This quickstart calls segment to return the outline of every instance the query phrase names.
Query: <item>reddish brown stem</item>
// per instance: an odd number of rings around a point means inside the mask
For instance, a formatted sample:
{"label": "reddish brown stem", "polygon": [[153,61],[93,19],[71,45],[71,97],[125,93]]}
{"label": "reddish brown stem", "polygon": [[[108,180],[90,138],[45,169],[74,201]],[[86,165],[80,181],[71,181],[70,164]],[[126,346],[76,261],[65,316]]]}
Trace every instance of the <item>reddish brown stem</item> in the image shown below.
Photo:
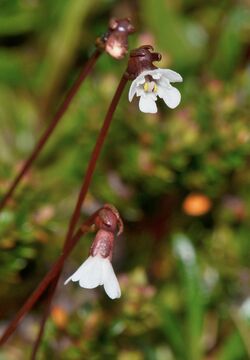
{"label": "reddish brown stem", "polygon": [[104,120],[102,127],[100,131],[95,145],[91,155],[85,175],[84,174],[82,185],[80,190],[75,208],[70,221],[66,238],[64,244],[64,250],[70,244],[73,233],[80,216],[81,208],[89,188],[90,184],[96,165],[99,156],[104,142],[110,126],[115,110],[120,99],[122,93],[128,80],[124,75],[121,79],[110,105]]}
{"label": "reddish brown stem", "polygon": [[80,87],[82,83],[93,67],[99,57],[101,53],[97,48],[88,61],[84,66],[81,72],[66,96],[52,120],[47,128],[42,135],[30,156],[25,162],[21,169],[11,184],[9,188],[3,197],[0,202],[0,211],[4,208],[10,198],[21,180],[30,168],[43,148],[59,122],[68,108],[72,100],[76,94]]}
{"label": "reddish brown stem", "polygon": [[[128,80],[124,75],[121,79],[108,110],[103,123],[102,127],[100,131],[95,145],[90,158],[86,172],[83,179],[82,185],[80,190],[75,208],[70,221],[66,238],[64,244],[64,251],[66,251],[68,247],[71,247],[72,236],[75,227],[79,219],[82,205],[88,191],[90,184],[96,165],[99,156],[104,142],[106,138],[114,113],[123,91]],[[42,337],[46,321],[50,311],[50,308],[56,288],[60,275],[60,270],[57,276],[54,280],[54,286],[52,291],[49,295],[46,306],[45,311],[41,320],[40,330],[39,331],[38,336],[35,342],[31,360],[35,360],[36,356]]]}
{"label": "reddish brown stem", "polygon": [[47,319],[49,315],[50,311],[50,307],[59,279],[59,274],[56,280],[58,280],[53,282],[49,285],[49,293],[48,293],[46,302],[47,302],[43,315],[41,319],[40,328],[35,342],[32,351],[31,356],[31,360],[35,360],[42,338]]}
{"label": "reddish brown stem", "polygon": [[52,280],[56,278],[58,274],[61,270],[65,261],[80,238],[86,233],[88,228],[93,222],[97,214],[100,210],[96,211],[83,225],[76,233],[73,237],[71,242],[69,245],[54,264],[49,272],[45,276],[37,287],[27,300],[11,322],[2,335],[0,339],[0,345],[3,345],[12,334],[15,330],[22,318],[28,313],[44,292],[52,281]]}

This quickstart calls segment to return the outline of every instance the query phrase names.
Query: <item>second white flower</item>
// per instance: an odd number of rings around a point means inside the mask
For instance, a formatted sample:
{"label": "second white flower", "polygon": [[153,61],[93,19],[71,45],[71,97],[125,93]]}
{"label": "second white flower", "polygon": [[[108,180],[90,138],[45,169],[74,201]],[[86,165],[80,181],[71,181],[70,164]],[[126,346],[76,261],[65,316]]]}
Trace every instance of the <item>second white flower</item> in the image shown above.
{"label": "second white flower", "polygon": [[183,82],[181,75],[169,69],[162,69],[158,68],[153,70],[146,70],[141,73],[132,83],[129,92],[129,101],[131,102],[135,94],[140,97],[139,104],[139,108],[142,112],[147,113],[156,113],[157,111],[156,101],[158,97],[162,98],[167,106],[173,109],[179,105],[181,99],[181,95],[178,89],[177,89],[170,84],[172,82]]}

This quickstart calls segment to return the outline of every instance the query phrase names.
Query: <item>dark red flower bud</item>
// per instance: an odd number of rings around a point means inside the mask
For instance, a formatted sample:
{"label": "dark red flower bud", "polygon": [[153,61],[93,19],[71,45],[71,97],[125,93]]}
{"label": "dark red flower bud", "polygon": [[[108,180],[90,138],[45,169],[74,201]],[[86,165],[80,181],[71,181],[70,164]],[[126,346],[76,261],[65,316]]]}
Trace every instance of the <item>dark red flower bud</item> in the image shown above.
{"label": "dark red flower bud", "polygon": [[118,230],[118,236],[123,230],[123,223],[120,217],[118,210],[114,206],[109,204],[105,204],[102,209],[98,213],[95,219],[95,225],[98,230],[90,250],[90,255],[95,256],[99,255],[103,258],[107,258],[111,261],[113,249],[113,245],[116,231]]}
{"label": "dark red flower bud", "polygon": [[128,62],[128,66],[126,71],[126,75],[129,79],[133,80],[134,79],[141,73],[146,70],[153,70],[158,68],[153,64],[153,62],[158,61],[160,61],[162,57],[160,53],[154,52],[150,52],[154,50],[152,46],[150,45],[144,45],[140,47],[131,51],[130,53],[130,57]]}
{"label": "dark red flower bud", "polygon": [[128,48],[128,35],[134,32],[135,30],[129,19],[111,19],[109,23],[109,30],[101,37],[97,39],[96,44],[97,47],[105,51],[113,57],[117,59],[121,59],[127,54]]}
{"label": "dark red flower bud", "polygon": [[114,233],[116,232],[118,227],[118,231],[117,235],[119,236],[122,233],[123,229],[123,223],[121,219],[118,211],[114,206],[109,204],[105,204],[104,206],[99,212],[95,220],[95,224],[98,229],[100,229],[108,231]]}

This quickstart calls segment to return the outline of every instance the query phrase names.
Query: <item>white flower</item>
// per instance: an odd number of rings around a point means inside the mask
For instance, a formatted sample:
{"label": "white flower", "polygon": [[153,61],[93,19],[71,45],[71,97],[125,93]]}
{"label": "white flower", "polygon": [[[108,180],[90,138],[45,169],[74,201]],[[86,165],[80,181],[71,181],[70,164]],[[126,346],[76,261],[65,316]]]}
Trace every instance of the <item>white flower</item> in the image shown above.
{"label": "white flower", "polygon": [[142,72],[132,83],[129,92],[129,101],[131,102],[135,94],[140,98],[139,103],[139,107],[142,112],[149,113],[157,113],[157,107],[155,103],[157,96],[163,99],[167,106],[173,109],[179,105],[181,99],[181,95],[179,91],[169,83],[172,82],[183,82],[181,75],[169,69],[162,69],[158,68],[154,70],[147,70]]}
{"label": "white flower", "polygon": [[176,255],[177,256],[185,263],[190,265],[195,263],[196,259],[196,254],[193,246],[190,240],[186,237],[182,235],[178,235],[174,244],[174,251]]}
{"label": "white flower", "polygon": [[104,258],[98,255],[95,256],[89,256],[85,262],[78,268],[76,272],[65,281],[65,286],[69,281],[78,282],[79,280],[79,285],[84,288],[92,289],[102,284],[108,296],[112,299],[118,298],[121,296],[121,292],[119,284],[110,261],[108,258]]}
{"label": "white flower", "polygon": [[250,297],[248,297],[243,303],[240,308],[240,315],[244,318],[245,318],[250,321]]}

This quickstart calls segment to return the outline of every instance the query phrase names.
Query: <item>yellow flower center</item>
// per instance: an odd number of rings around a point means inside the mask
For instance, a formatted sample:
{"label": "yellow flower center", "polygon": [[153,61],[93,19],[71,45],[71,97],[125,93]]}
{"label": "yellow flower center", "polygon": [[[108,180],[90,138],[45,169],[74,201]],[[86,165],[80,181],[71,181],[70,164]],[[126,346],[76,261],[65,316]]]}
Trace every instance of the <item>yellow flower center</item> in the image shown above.
{"label": "yellow flower center", "polygon": [[156,93],[158,89],[156,83],[152,81],[150,82],[145,82],[143,86],[144,91],[147,92],[154,92]]}

